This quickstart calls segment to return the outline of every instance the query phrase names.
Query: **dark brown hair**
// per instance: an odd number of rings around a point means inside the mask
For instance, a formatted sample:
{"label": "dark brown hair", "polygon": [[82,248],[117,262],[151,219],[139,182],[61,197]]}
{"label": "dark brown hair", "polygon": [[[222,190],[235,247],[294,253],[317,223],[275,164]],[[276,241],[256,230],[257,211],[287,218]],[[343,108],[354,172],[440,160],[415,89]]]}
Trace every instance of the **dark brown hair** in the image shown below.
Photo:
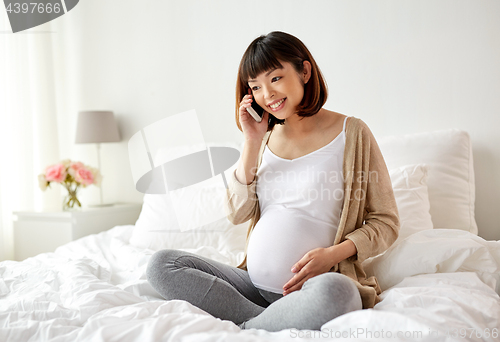
{"label": "dark brown hair", "polygon": [[[239,67],[236,88],[236,123],[240,131],[242,131],[239,121],[239,109],[241,100],[249,92],[248,80],[253,79],[262,73],[275,68],[284,68],[280,62],[289,62],[294,68],[297,73],[303,73],[303,62],[308,60],[311,64],[311,76],[308,82],[304,86],[304,95],[302,101],[297,107],[297,114],[302,117],[308,117],[316,114],[322,107],[327,99],[328,93],[326,84],[319,68],[307,47],[297,38],[292,35],[279,31],[275,31],[266,35],[262,35],[254,40],[249,46],[242,57]],[[284,120],[280,120],[269,113],[268,131],[272,130],[275,124],[284,124]]]}

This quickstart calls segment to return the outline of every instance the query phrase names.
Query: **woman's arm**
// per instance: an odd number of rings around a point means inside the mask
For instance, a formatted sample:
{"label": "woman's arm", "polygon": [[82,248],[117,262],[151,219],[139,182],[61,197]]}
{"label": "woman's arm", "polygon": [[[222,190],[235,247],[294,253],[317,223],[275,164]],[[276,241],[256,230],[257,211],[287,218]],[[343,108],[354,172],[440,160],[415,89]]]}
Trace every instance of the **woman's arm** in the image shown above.
{"label": "woman's arm", "polygon": [[363,144],[364,153],[364,158],[363,163],[368,163],[368,168],[364,170],[362,180],[367,184],[365,192],[360,195],[365,197],[364,208],[360,208],[363,212],[364,224],[344,237],[350,240],[356,245],[357,253],[353,256],[351,261],[357,260],[361,263],[368,258],[378,255],[388,249],[395,241],[399,235],[400,223],[399,214],[389,173],[383,156],[374,136],[366,124],[360,120],[363,131],[363,141],[368,142]]}
{"label": "woman's arm", "polygon": [[228,220],[234,224],[240,224],[249,220],[255,213],[257,198],[255,188],[256,188],[255,175],[257,171],[258,163],[258,159],[263,146],[263,139],[267,134],[269,114],[265,111],[261,122],[256,122],[247,111],[246,108],[250,107],[253,100],[250,89],[248,89],[249,93],[240,102],[238,119],[244,136],[244,144],[242,154],[237,168],[228,181],[228,188],[226,192],[226,197],[224,205],[225,210]]}
{"label": "woman's arm", "polygon": [[257,168],[258,160],[262,142],[256,143],[253,141],[246,141],[244,145],[241,157],[237,169],[231,175],[228,181],[228,188],[226,192],[225,209],[226,214],[229,221],[234,224],[240,224],[246,222],[253,216],[255,208],[255,202],[257,201],[255,176]]}
{"label": "woman's arm", "polygon": [[247,140],[244,144],[242,154],[236,172],[236,180],[240,183],[245,185],[249,185],[254,181],[257,168],[257,164],[259,153],[262,143],[260,142],[255,142],[255,140]]}

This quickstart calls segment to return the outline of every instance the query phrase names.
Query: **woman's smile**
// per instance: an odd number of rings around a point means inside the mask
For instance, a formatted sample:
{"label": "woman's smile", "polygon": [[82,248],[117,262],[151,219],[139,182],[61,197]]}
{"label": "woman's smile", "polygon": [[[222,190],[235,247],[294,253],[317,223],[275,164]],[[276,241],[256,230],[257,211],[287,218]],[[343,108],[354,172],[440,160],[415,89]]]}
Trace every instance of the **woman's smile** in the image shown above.
{"label": "woman's smile", "polygon": [[286,98],[282,98],[282,99],[275,101],[274,101],[269,104],[268,103],[268,108],[269,108],[274,112],[281,110],[284,107]]}

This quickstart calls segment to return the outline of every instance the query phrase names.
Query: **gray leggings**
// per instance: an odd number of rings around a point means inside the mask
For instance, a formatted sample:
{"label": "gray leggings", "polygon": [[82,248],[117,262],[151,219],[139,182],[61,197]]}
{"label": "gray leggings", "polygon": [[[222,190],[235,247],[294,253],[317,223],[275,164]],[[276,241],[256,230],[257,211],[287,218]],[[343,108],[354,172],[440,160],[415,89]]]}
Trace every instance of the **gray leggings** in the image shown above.
{"label": "gray leggings", "polygon": [[167,300],[184,300],[218,318],[231,321],[245,329],[254,328],[275,331],[293,328],[297,329],[320,330],[323,324],[339,316],[352,311],[363,309],[359,292],[353,281],[341,273],[328,272],[309,279],[304,283],[301,289],[285,296],[256,288],[251,281],[247,271],[211,260],[188,252],[167,249],[156,252],[150,259],[147,270],[147,279],[156,291]]}

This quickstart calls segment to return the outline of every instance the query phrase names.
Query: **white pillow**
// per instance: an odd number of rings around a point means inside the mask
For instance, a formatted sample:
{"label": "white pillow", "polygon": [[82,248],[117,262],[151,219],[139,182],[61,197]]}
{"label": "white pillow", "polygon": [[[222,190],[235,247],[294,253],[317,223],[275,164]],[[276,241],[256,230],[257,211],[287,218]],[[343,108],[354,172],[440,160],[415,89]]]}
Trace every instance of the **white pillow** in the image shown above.
{"label": "white pillow", "polygon": [[[156,251],[164,249],[196,249],[202,247],[210,247],[225,254],[236,254],[244,251],[248,222],[235,226],[224,217],[216,221],[197,228],[181,231],[175,208],[173,201],[177,202],[176,195],[171,193],[166,195],[152,194],[145,194],[143,206],[139,217],[136,223],[129,242],[133,246],[150,249]],[[203,186],[197,187],[196,192],[192,191],[194,203],[190,203],[197,209],[189,219],[198,222],[203,220],[199,219],[219,206],[223,212],[223,199],[226,191],[224,186],[214,186],[208,182]],[[170,154],[185,155],[197,149],[194,145],[190,147],[183,146],[167,152]],[[213,143],[206,146],[219,146],[232,147],[241,151],[241,144],[231,143],[217,144]],[[237,162],[225,172],[226,179],[237,166]],[[183,196],[189,198],[189,189],[185,189]],[[166,156],[157,156],[158,159]],[[180,217],[181,221],[186,218]]]}
{"label": "white pillow", "polygon": [[427,164],[429,168],[427,183],[430,203],[430,212],[434,228],[462,229],[477,235],[478,231],[474,213],[475,199],[475,185],[471,141],[468,133],[458,129],[447,129],[438,131],[396,136],[376,138],[389,170],[405,165],[414,164]]}
{"label": "white pillow", "polygon": [[416,164],[403,166],[389,171],[390,176],[399,213],[401,227],[398,238],[394,244],[397,244],[409,236],[420,231],[433,229],[433,225],[429,211],[430,207],[427,185],[428,166],[424,164]]}
{"label": "white pillow", "polygon": [[248,222],[236,226],[229,222],[225,217],[217,221],[195,229],[184,231],[180,231],[177,221],[175,212],[171,203],[171,199],[166,195],[156,195],[146,194],[144,197],[144,204],[140,215],[136,223],[129,242],[133,246],[150,249],[156,251],[164,249],[195,249],[201,247],[212,247],[220,251],[225,251],[233,253],[237,253],[244,250],[245,245],[245,239],[248,226]]}

